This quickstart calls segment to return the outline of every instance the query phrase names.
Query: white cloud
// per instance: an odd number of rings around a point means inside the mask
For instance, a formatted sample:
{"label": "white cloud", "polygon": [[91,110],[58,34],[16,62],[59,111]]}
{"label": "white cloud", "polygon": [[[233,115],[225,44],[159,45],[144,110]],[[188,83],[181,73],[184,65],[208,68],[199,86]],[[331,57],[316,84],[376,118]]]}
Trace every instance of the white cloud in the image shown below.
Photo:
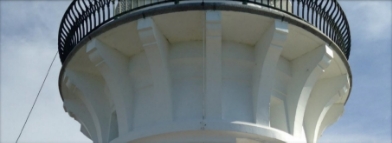
{"label": "white cloud", "polygon": [[353,36],[360,33],[362,37],[366,39],[379,39],[386,38],[384,34],[390,34],[391,30],[392,16],[391,13],[392,1],[340,1],[341,4],[349,20]]}

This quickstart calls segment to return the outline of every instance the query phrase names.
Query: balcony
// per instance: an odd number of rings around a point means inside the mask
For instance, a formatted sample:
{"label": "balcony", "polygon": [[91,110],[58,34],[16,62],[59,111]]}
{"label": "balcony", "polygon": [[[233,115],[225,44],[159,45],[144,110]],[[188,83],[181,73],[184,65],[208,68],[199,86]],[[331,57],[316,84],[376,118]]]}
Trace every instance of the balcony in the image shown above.
{"label": "balcony", "polygon": [[[74,0],[67,9],[62,19],[59,30],[58,45],[61,61],[64,63],[68,56],[76,46],[86,39],[89,39],[92,33],[103,26],[117,20],[121,17],[129,13],[151,9],[157,9],[165,7],[172,9],[177,7],[176,11],[193,10],[236,10],[241,9],[251,13],[257,11],[257,9],[262,9],[276,13],[281,13],[284,19],[284,15],[288,15],[311,25],[331,41],[336,44],[344,55],[347,60],[350,54],[351,40],[349,25],[346,17],[342,9],[336,0],[329,0],[325,1],[321,0]],[[141,12],[140,17],[144,17],[148,16]],[[152,12],[152,15],[157,13]]]}

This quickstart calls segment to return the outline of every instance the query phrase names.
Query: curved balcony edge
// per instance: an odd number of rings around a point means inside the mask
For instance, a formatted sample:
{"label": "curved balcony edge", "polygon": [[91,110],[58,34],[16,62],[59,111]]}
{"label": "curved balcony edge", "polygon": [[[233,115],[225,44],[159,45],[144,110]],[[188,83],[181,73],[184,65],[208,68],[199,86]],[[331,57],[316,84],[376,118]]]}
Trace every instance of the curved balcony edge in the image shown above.
{"label": "curved balcony edge", "polygon": [[[189,4],[173,5],[163,6],[163,7],[129,13],[120,17],[114,22],[108,23],[93,31],[80,41],[75,47],[69,54],[67,58],[63,61],[63,65],[60,73],[58,83],[61,94],[61,77],[63,77],[64,71],[70,61],[75,53],[85,44],[91,39],[96,37],[101,34],[113,28],[126,23],[145,17],[152,16],[174,12],[189,10],[214,10],[234,11],[245,12],[259,15],[268,16],[273,18],[280,19],[296,26],[300,27],[309,32],[313,34],[323,40],[331,46],[341,58],[345,57],[345,54],[334,41],[314,27],[308,23],[298,19],[290,15],[283,13],[267,11],[268,10],[258,8],[254,8],[244,5],[233,5],[222,3],[208,3],[201,5],[198,3],[187,3]],[[352,85],[352,76],[351,69],[347,61],[348,60],[343,60],[343,64],[347,67],[347,70],[350,82]],[[348,97],[345,102],[345,105],[349,98],[351,91],[350,87]],[[61,96],[62,100],[63,98],[62,94]]]}
{"label": "curved balcony edge", "polygon": [[[102,26],[113,23],[123,23],[119,20],[125,15],[133,13],[133,17],[138,18],[154,15],[178,11],[197,10],[232,10],[265,15],[281,19],[301,27],[307,30],[314,29],[309,31],[325,40],[335,44],[347,60],[350,54],[351,44],[350,28],[346,17],[342,9],[336,0],[324,1],[288,0],[265,1],[247,0],[233,0],[206,2],[202,1],[198,2],[186,0],[165,0],[157,2],[144,3],[120,12],[116,8],[120,3],[127,0],[108,0],[96,1],[74,0],[70,5],[64,15],[60,25],[58,39],[58,48],[60,55],[61,62],[64,63],[72,51],[82,42],[87,38],[92,37],[92,34],[97,33]],[[158,5],[163,6],[146,9]],[[275,11],[282,14],[273,14]],[[284,1],[287,5],[283,5]],[[122,21],[128,21],[123,19]]]}

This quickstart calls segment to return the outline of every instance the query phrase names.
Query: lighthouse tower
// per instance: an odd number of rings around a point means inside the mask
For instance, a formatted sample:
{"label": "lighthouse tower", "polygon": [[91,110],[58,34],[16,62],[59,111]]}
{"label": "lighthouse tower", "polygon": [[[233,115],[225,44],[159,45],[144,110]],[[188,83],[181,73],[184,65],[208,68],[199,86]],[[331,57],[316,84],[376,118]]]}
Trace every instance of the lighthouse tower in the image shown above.
{"label": "lighthouse tower", "polygon": [[65,13],[60,25],[59,36],[59,47],[60,57],[63,64],[59,78],[59,87],[65,111],[82,125],[80,131],[94,142],[101,143],[246,143],[316,142],[326,128],[337,120],[342,114],[351,89],[351,72],[347,61],[350,53],[350,32],[348,22],[337,0],[167,0],[74,0]]}

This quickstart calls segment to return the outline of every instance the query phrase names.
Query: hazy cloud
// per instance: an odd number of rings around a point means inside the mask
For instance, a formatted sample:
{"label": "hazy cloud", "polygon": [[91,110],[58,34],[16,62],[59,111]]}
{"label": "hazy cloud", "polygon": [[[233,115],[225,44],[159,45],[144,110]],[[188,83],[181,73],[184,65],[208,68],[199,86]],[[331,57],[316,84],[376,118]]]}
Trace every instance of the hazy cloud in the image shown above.
{"label": "hazy cloud", "polygon": [[[31,2],[23,1],[1,1],[0,13],[1,29],[0,41],[1,53],[1,89],[0,93],[1,97],[1,124],[0,129],[1,137],[1,142],[15,142],[45,75],[49,65],[53,57],[57,50],[57,35],[59,24],[63,14],[70,2],[68,1],[55,1],[51,2],[45,1],[35,1]],[[20,140],[22,142],[91,142],[79,132],[80,125],[66,114],[62,107],[62,102],[58,91],[57,80],[61,64],[57,56],[55,63],[44,87],[34,110]]]}

